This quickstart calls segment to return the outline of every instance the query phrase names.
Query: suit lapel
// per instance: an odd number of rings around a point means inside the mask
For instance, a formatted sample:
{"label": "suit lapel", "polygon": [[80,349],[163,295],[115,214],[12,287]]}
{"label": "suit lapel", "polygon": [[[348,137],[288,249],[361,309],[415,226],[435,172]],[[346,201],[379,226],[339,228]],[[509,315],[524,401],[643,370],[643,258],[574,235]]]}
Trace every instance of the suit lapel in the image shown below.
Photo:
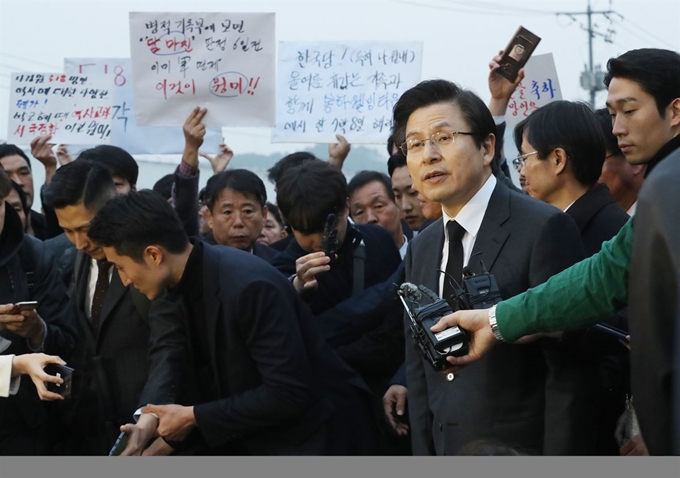
{"label": "suit lapel", "polygon": [[479,260],[483,261],[484,266],[489,270],[491,270],[503,246],[510,235],[508,231],[501,226],[510,218],[510,203],[511,199],[509,189],[498,181],[492,194],[473,248],[472,255],[468,264],[476,274],[482,271],[479,265]]}
{"label": "suit lapel", "polygon": [[441,270],[442,251],[444,243],[444,231],[443,220],[440,218],[437,222],[428,227],[437,232],[427,241],[426,251],[418,257],[420,272],[419,276],[423,278],[423,284],[436,293],[439,289],[439,279],[441,274],[437,271]]}
{"label": "suit lapel", "polygon": [[111,314],[113,310],[122,298],[127,290],[127,287],[123,285],[117,270],[113,270],[109,287],[106,294],[102,308],[101,317],[100,332],[104,327],[107,319]]}

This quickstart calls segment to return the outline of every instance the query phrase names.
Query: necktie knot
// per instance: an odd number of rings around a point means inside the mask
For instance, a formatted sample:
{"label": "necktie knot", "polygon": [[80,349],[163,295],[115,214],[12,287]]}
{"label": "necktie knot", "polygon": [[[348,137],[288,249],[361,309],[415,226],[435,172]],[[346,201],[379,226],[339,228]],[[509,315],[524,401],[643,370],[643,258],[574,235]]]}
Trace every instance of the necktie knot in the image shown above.
{"label": "necktie knot", "polygon": [[449,241],[461,241],[466,231],[459,223],[454,220],[450,220],[447,224],[447,228],[448,236]]}

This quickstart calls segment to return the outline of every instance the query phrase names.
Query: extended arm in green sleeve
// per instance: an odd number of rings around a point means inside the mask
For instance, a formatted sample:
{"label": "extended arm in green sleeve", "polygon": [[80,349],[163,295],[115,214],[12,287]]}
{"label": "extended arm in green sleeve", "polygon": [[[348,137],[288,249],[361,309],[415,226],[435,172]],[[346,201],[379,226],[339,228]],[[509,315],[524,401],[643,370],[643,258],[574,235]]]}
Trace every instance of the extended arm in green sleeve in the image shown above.
{"label": "extended arm in green sleeve", "polygon": [[496,310],[496,317],[499,331],[506,341],[514,341],[525,335],[541,332],[551,332],[593,323],[602,317],[613,314],[616,310],[627,303],[628,291],[628,282],[633,234],[632,217],[623,227],[617,235],[603,244],[601,251],[593,256],[578,263],[551,278],[543,284],[498,304]]}

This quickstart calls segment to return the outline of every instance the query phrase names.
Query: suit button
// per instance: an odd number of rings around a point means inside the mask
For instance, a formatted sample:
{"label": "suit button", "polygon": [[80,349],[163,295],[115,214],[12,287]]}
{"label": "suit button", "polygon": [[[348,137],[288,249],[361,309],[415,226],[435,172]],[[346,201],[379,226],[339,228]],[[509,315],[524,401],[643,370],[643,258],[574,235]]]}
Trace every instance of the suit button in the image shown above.
{"label": "suit button", "polygon": [[454,373],[448,373],[446,376],[446,380],[450,382],[452,382],[455,378],[455,377]]}
{"label": "suit button", "polygon": [[443,426],[442,423],[439,423],[438,426],[440,432],[444,431],[443,430]]}

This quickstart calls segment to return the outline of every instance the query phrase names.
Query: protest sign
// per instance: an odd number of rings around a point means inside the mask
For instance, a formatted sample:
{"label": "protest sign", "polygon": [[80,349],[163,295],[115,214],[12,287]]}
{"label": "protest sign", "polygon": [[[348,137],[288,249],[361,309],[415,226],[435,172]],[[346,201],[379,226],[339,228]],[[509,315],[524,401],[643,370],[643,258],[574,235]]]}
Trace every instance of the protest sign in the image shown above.
{"label": "protest sign", "polygon": [[506,114],[507,131],[512,131],[516,124],[540,107],[553,101],[561,100],[562,96],[557,73],[552,53],[532,56],[524,67],[525,76],[511,97]]}
{"label": "protest sign", "polygon": [[13,73],[11,77],[7,142],[26,145],[36,136],[52,134],[54,142],[86,144],[109,143],[112,110],[111,93],[109,88],[100,84],[92,83],[87,76],[49,73]]}
{"label": "protest sign", "polygon": [[272,142],[310,142],[327,143],[336,141],[335,134],[342,134],[352,143],[384,143],[392,128],[392,108],[402,93],[420,80],[422,53],[422,42],[280,42],[277,87],[276,126],[272,136]]}
{"label": "protest sign", "polygon": [[203,123],[209,126],[274,126],[275,46],[275,13],[186,13],[132,12],[130,18],[131,54],[136,117],[138,125],[151,126],[179,126],[196,105],[209,109]]}
{"label": "protest sign", "polygon": [[[131,154],[182,154],[184,146],[184,139],[182,127],[142,127],[137,125],[134,114],[135,107],[133,95],[132,76],[132,71],[130,59],[124,58],[66,58],[64,64],[64,71],[68,74],[85,74],[92,80],[102,84],[108,84],[111,89],[112,99],[112,110],[110,143],[124,149]],[[208,128],[204,140],[203,150],[217,152],[222,138],[220,128]]]}

